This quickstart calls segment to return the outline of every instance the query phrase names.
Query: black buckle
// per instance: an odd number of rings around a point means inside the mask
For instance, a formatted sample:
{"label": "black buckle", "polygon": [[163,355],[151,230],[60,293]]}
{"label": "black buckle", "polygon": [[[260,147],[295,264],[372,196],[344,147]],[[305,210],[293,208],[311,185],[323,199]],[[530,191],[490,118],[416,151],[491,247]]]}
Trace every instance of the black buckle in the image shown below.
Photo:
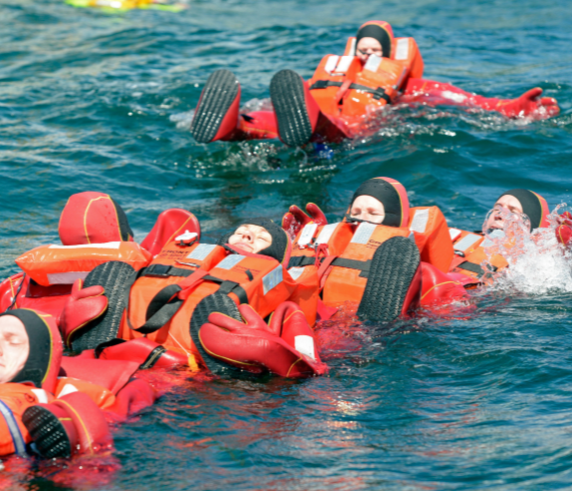
{"label": "black buckle", "polygon": [[145,275],[148,276],[152,276],[165,277],[169,276],[169,271],[171,270],[171,266],[167,265],[159,264],[155,264],[148,267],[146,272]]}

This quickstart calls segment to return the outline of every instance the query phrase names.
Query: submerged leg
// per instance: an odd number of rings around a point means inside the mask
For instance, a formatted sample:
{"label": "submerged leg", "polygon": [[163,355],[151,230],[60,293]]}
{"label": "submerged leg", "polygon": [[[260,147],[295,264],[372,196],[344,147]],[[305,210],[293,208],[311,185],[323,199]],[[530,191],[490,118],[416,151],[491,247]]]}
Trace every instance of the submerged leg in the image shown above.
{"label": "submerged leg", "polygon": [[467,107],[477,107],[490,111],[496,111],[510,118],[523,117],[532,117],[536,119],[545,119],[559,114],[559,108],[556,99],[548,97],[542,97],[542,88],[531,89],[516,99],[508,99],[490,98],[467,92],[450,84],[423,79],[412,78],[408,82],[403,93],[396,102],[419,102],[434,105],[457,105]]}

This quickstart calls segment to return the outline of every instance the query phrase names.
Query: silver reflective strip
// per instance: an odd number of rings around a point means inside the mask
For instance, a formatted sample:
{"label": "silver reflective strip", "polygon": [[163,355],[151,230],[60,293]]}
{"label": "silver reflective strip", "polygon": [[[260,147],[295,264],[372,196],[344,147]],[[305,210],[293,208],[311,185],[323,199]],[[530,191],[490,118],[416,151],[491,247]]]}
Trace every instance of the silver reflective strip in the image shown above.
{"label": "silver reflective strip", "polygon": [[409,52],[409,38],[402,38],[397,40],[396,52],[394,60],[405,60],[408,58]]}
{"label": "silver reflective strip", "polygon": [[277,267],[265,276],[263,278],[263,290],[264,296],[271,290],[281,283],[283,280],[283,270],[282,265],[278,265]]}
{"label": "silver reflective strip", "polygon": [[240,255],[236,254],[232,254],[223,259],[218,265],[217,263],[216,268],[218,268],[228,270],[232,269],[235,266],[244,259],[245,259],[245,256]]}
{"label": "silver reflective strip", "polygon": [[353,56],[342,56],[335,71],[337,72],[335,73],[346,73],[352,62],[354,58]]}
{"label": "silver reflective strip", "polygon": [[89,271],[74,271],[76,272],[71,272],[55,273],[47,274],[49,285],[59,285],[61,284],[66,285],[70,285],[74,283],[78,279],[85,279],[89,273]]}
{"label": "silver reflective strip", "polygon": [[457,250],[461,251],[465,251],[483,237],[479,235],[473,234],[469,234],[454,244],[454,249]]}
{"label": "silver reflective strip", "polygon": [[374,54],[371,54],[368,59],[364,67],[364,70],[367,70],[375,73],[378,69],[380,64],[381,64],[382,58]]}
{"label": "silver reflective strip", "polygon": [[14,444],[15,450],[17,455],[24,458],[28,458],[28,455],[25,448],[26,446],[23,438],[15,418],[12,412],[8,406],[2,401],[0,401],[0,412],[4,418],[6,422],[12,438]]}
{"label": "silver reflective strip", "polygon": [[321,244],[328,243],[334,231],[339,224],[341,222],[337,222],[337,223],[328,224],[323,227],[316,241],[316,244]]}
{"label": "silver reflective strip", "polygon": [[410,230],[420,233],[424,233],[425,232],[429,216],[429,209],[424,209],[422,210],[416,210],[414,217],[411,223]]}
{"label": "silver reflective strip", "polygon": [[376,229],[377,225],[369,223],[362,222],[358,227],[354,234],[353,239],[352,237],[351,243],[362,244],[366,244],[369,240],[375,229]]}
{"label": "silver reflective strip", "polygon": [[185,258],[189,259],[193,259],[202,261],[215,249],[216,245],[214,244],[200,244]]}
{"label": "silver reflective strip", "polygon": [[61,245],[51,245],[47,248],[52,249],[62,249],[66,250],[75,249],[90,249],[94,248],[101,249],[113,249],[115,250],[120,248],[120,242],[116,241],[115,242],[101,243],[96,243],[76,245],[67,246]]}
{"label": "silver reflective strip", "polygon": [[318,225],[314,223],[304,225],[302,232],[298,241],[298,247],[304,247],[311,243],[313,237],[317,229]]}
{"label": "silver reflective strip", "polygon": [[304,272],[305,268],[303,267],[293,267],[288,270],[288,271],[293,280],[296,281],[301,275]]}
{"label": "silver reflective strip", "polygon": [[331,56],[329,56],[329,57],[324,68],[326,72],[331,73],[333,72],[338,62],[339,58],[339,56],[333,55]]}
{"label": "silver reflective strip", "polygon": [[450,236],[453,241],[461,234],[461,230],[454,228],[449,228],[449,230]]}

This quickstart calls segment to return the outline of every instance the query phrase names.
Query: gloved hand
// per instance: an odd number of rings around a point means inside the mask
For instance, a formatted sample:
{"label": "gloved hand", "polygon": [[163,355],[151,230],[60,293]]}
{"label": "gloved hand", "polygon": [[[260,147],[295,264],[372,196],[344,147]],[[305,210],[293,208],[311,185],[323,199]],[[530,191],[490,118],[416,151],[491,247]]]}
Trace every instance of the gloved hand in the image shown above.
{"label": "gloved hand", "polygon": [[558,217],[559,225],[556,229],[555,232],[557,240],[564,246],[568,246],[572,245],[572,214],[567,211],[562,214]]}
{"label": "gloved hand", "polygon": [[96,285],[83,289],[83,280],[79,279],[75,281],[72,287],[71,295],[65,305],[61,315],[59,324],[65,344],[70,347],[71,340],[74,333],[85,326],[90,322],[102,315],[107,310],[108,301],[104,294],[104,289],[101,285]]}
{"label": "gloved hand", "polygon": [[313,203],[307,203],[306,208],[307,214],[295,205],[292,205],[287,213],[283,216],[282,223],[282,227],[290,236],[293,240],[304,226],[309,223],[317,223],[319,226],[328,224],[327,219],[319,207]]}
{"label": "gloved hand", "polygon": [[496,108],[499,112],[508,117],[512,118],[519,117],[532,116],[536,119],[545,119],[556,115],[560,112],[556,99],[548,97],[541,97],[543,90],[537,87],[529,90],[519,97],[505,102],[501,101]]}
{"label": "gloved hand", "polygon": [[329,369],[320,360],[315,348],[314,335],[303,314],[294,302],[284,302],[276,309],[269,326],[249,304],[240,305],[239,310],[244,319],[245,323],[233,319],[223,314],[217,313],[209,314],[208,322],[200,328],[200,339],[207,353],[221,361],[254,373],[260,373],[262,368],[283,377],[305,377],[324,374]]}

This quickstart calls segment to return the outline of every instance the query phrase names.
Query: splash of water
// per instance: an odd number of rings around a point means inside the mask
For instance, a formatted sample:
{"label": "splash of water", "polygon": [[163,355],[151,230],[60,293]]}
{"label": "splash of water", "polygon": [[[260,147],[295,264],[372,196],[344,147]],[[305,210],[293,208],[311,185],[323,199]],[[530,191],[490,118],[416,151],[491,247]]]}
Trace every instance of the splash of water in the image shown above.
{"label": "splash of water", "polygon": [[503,233],[497,230],[487,234],[484,242],[485,252],[489,258],[494,254],[502,254],[510,265],[495,277],[494,289],[499,290],[538,295],[552,293],[572,292],[572,250],[561,245],[556,238],[556,230],[561,223],[560,215],[568,206],[563,202],[555,208],[548,218],[549,223],[548,227],[538,228],[529,234],[528,223],[524,222],[509,211],[505,211]]}

